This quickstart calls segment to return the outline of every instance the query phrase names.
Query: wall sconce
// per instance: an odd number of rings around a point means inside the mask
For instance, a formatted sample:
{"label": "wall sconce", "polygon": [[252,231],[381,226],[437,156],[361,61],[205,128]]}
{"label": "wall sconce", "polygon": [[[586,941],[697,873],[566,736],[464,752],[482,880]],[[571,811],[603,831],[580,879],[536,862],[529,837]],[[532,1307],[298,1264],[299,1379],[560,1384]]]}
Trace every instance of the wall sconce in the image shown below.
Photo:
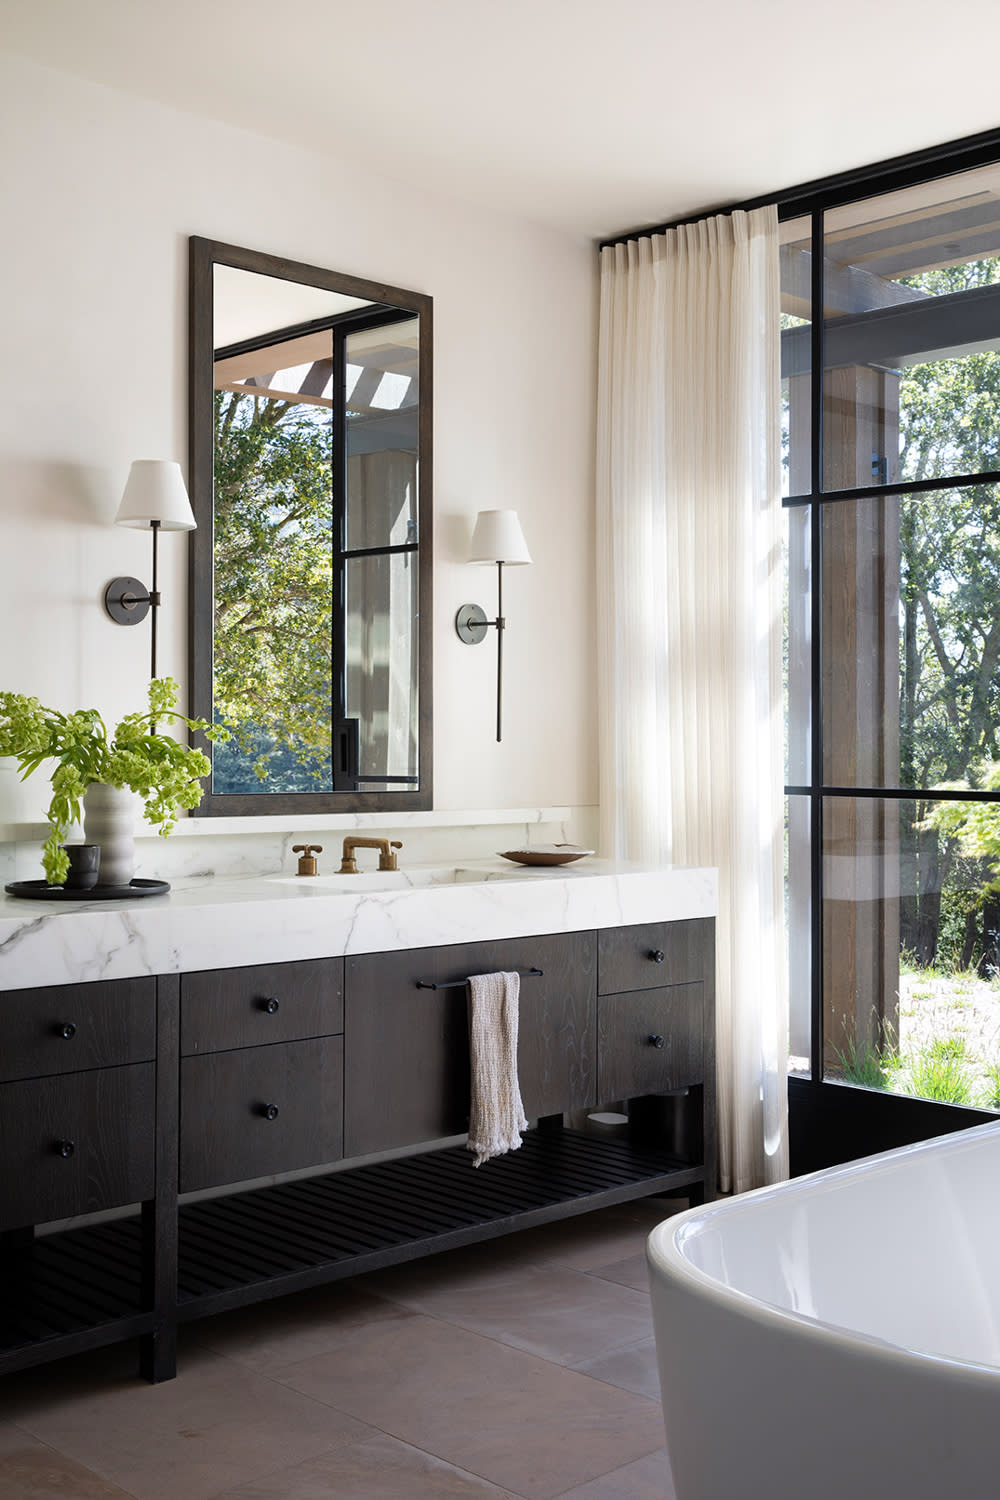
{"label": "wall sconce", "polygon": [[491,625],[497,629],[497,689],[496,738],[499,743],[502,737],[502,649],[505,624],[502,605],[502,577],[504,565],[523,565],[532,563],[516,510],[488,510],[479,512],[470,545],[467,561],[476,564],[496,563],[498,572],[498,595],[497,618],[489,621],[484,611],[478,604],[465,604],[457,611],[455,623],[458,636],[467,644],[474,645],[484,640]]}
{"label": "wall sconce", "polygon": [[152,608],[151,629],[151,679],[157,676],[157,611],[161,601],[157,585],[157,544],[160,530],[194,530],[196,525],[179,463],[162,460],[138,460],[133,462],[114,524],[136,529],[151,528],[153,541],[152,564],[152,587],[148,591],[138,579],[123,577],[113,579],[105,591],[104,602],[107,613],[117,624],[130,625],[140,624]]}

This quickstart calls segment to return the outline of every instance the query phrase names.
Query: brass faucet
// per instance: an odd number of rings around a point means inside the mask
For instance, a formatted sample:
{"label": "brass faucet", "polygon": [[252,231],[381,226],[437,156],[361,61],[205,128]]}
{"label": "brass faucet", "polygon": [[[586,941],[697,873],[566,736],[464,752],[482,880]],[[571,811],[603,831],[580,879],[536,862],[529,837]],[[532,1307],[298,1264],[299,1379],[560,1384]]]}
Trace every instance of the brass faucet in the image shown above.
{"label": "brass faucet", "polygon": [[344,838],[342,859],[340,874],[359,873],[354,851],[360,847],[379,849],[379,863],[378,867],[380,871],[395,871],[397,867],[397,856],[393,851],[402,848],[401,841],[391,841],[385,838],[373,838],[349,836]]}

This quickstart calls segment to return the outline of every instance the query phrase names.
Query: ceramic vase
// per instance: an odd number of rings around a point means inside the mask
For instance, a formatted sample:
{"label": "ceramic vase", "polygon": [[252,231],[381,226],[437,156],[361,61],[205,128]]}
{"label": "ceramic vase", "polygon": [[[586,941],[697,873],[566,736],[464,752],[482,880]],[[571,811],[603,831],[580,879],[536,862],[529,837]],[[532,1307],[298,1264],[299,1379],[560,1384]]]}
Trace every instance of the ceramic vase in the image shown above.
{"label": "ceramic vase", "polygon": [[100,845],[98,882],[102,886],[127,886],[133,877],[135,861],[134,839],[135,797],[131,790],[102,783],[91,783],[86,789],[83,800],[85,843]]}

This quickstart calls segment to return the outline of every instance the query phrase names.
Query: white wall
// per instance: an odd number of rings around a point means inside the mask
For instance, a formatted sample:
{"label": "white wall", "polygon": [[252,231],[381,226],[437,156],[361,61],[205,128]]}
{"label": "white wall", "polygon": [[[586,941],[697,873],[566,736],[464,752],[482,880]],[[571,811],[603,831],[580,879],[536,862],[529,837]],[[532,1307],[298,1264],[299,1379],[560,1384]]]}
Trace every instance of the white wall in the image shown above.
{"label": "white wall", "polygon": [[[63,708],[96,705],[113,718],[142,704],[148,669],[148,629],[112,625],[100,604],[107,580],[121,573],[149,580],[149,538],[111,525],[133,457],[186,457],[186,259],[188,235],[204,235],[430,293],[435,313],[435,804],[442,809],[594,804],[597,800],[593,601],[592,435],[596,258],[589,244],[360,171],[350,164],[350,141],[339,159],[309,153],[0,56],[0,296],[0,685]],[[461,564],[475,511],[500,505],[518,508],[535,562],[505,578],[505,740],[494,739],[495,645],[465,648],[452,629],[455,609],[468,599],[495,611],[495,571]],[[169,534],[161,541],[161,671],[186,682],[186,540]],[[0,768],[0,824],[40,818],[49,789],[41,774],[21,788],[7,760]]]}

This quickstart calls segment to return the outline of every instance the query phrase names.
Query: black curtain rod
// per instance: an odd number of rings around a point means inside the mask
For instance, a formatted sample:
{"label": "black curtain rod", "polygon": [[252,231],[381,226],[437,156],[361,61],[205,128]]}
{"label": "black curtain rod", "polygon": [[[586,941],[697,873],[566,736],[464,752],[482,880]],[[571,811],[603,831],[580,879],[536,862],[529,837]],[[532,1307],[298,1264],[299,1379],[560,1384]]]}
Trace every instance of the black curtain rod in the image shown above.
{"label": "black curtain rod", "polygon": [[819,208],[829,208],[839,200],[845,202],[896,190],[945,173],[972,169],[1000,159],[1000,129],[996,128],[944,144],[899,156],[735,203],[708,208],[698,213],[656,225],[633,229],[598,242],[599,249],[662,233],[720,214],[751,210],[773,204],[777,205],[780,219],[785,220],[808,214]]}

